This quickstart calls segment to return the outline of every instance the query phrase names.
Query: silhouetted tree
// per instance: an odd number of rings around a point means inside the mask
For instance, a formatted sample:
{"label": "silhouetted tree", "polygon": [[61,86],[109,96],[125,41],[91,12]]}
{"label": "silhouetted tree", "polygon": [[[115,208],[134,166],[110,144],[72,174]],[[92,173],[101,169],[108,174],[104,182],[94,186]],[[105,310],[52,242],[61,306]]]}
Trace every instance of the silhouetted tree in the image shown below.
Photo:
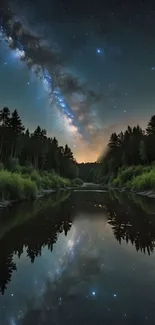
{"label": "silhouetted tree", "polygon": [[47,136],[47,131],[39,126],[31,133],[28,129],[24,132],[25,128],[19,115],[16,109],[11,114],[9,109],[5,106],[0,112],[0,162],[3,162],[4,165],[9,166],[10,158],[13,162],[13,159],[23,165],[31,165],[35,168],[41,170],[54,171],[60,174],[61,176],[73,178],[78,177],[78,167],[71,150],[67,144],[64,148],[58,144],[58,140],[54,137],[53,139]]}

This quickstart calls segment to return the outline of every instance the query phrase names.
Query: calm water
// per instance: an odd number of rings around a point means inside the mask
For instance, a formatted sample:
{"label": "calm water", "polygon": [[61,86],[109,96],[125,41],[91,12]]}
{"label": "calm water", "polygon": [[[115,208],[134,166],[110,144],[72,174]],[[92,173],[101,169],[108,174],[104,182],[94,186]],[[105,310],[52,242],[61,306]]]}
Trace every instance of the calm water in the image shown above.
{"label": "calm water", "polygon": [[90,192],[76,192],[71,195],[64,193],[55,197],[45,199],[28,206],[24,204],[5,211],[0,211],[0,325],[78,325],[139,324],[155,324],[155,254],[154,250],[155,242],[155,201],[137,197],[128,198],[125,194]]}

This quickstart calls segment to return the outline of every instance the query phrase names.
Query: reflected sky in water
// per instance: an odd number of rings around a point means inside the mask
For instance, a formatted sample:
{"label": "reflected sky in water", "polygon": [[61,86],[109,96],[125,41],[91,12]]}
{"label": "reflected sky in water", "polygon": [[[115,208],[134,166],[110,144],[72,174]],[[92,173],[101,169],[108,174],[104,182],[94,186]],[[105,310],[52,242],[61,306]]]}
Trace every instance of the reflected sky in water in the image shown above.
{"label": "reflected sky in water", "polygon": [[[137,252],[136,247],[129,241],[122,240],[120,245],[114,234],[113,226],[109,220],[109,214],[105,203],[101,202],[93,205],[102,208],[91,211],[91,216],[87,204],[84,210],[80,209],[74,215],[73,222],[70,229],[65,237],[64,231],[58,234],[58,238],[51,251],[46,245],[42,247],[41,256],[37,256],[32,264],[27,254],[26,245],[20,257],[20,259],[14,251],[13,257],[13,261],[16,265],[17,270],[13,271],[10,284],[9,282],[4,294],[0,296],[0,324],[5,325],[48,325],[64,325],[71,324],[75,325],[98,324],[155,324],[155,318],[154,310],[155,302],[155,257],[154,252],[149,255],[140,250]],[[107,201],[110,207],[115,202]],[[20,238],[21,231],[17,234]],[[8,235],[5,244],[9,239]],[[131,223],[128,227],[132,227]],[[145,211],[146,218],[148,217]]]}

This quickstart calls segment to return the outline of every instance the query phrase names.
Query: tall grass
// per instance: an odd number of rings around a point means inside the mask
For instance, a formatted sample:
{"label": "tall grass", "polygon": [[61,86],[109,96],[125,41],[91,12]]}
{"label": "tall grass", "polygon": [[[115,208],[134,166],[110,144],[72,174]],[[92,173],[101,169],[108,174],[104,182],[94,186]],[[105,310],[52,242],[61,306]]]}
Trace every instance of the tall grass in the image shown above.
{"label": "tall grass", "polygon": [[35,199],[37,195],[37,188],[36,184],[29,179],[24,179],[20,174],[16,173],[12,173],[5,170],[6,171],[0,171],[0,199],[3,200],[20,200],[31,199]]}
{"label": "tall grass", "polygon": [[112,180],[112,185],[115,187],[125,187],[130,190],[135,191],[141,191],[150,190],[155,191],[155,166],[151,165],[152,166],[143,166],[139,165],[141,166],[133,166],[129,167],[126,169],[120,169],[117,175],[117,177]]}
{"label": "tall grass", "polygon": [[150,171],[150,167],[145,167],[141,165],[137,165],[139,166],[131,166],[125,169],[123,168],[119,169],[117,176],[117,177],[112,180],[112,185],[116,186],[114,187],[119,187],[126,186],[129,181],[130,181],[137,176],[143,174],[145,172],[146,172]]}
{"label": "tall grass", "polygon": [[139,191],[151,190],[154,191],[155,189],[155,168],[138,176],[133,179],[128,185],[128,187],[132,189],[132,190]]}
{"label": "tall grass", "polygon": [[37,193],[41,190],[51,189],[68,188],[71,184],[70,180],[61,177],[54,172],[49,172],[45,171],[39,172],[35,170],[31,166],[25,167],[18,166],[18,172],[13,172],[5,170],[0,170],[0,200],[17,200],[34,199],[37,197]]}

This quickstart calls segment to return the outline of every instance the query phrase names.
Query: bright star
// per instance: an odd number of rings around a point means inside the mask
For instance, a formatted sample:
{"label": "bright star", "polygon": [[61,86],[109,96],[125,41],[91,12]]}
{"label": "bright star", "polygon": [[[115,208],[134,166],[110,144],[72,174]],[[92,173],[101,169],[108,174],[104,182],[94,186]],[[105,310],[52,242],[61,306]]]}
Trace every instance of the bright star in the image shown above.
{"label": "bright star", "polygon": [[99,48],[96,49],[97,54],[101,54],[102,52],[103,51]]}
{"label": "bright star", "polygon": [[96,295],[95,291],[93,291],[92,294],[94,297]]}
{"label": "bright star", "polygon": [[117,295],[115,294],[113,294],[113,297],[117,297]]}

